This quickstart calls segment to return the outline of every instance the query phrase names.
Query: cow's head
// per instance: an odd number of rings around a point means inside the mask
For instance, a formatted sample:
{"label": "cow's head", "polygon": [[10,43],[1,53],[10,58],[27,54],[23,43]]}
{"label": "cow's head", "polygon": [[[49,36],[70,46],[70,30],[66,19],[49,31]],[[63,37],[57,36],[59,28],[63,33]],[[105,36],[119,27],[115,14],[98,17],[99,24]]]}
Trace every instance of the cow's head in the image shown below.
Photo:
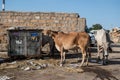
{"label": "cow's head", "polygon": [[51,36],[51,32],[53,31],[49,30],[42,30],[43,35]]}
{"label": "cow's head", "polygon": [[58,33],[58,31],[46,30],[42,30],[43,35],[46,35],[54,38]]}

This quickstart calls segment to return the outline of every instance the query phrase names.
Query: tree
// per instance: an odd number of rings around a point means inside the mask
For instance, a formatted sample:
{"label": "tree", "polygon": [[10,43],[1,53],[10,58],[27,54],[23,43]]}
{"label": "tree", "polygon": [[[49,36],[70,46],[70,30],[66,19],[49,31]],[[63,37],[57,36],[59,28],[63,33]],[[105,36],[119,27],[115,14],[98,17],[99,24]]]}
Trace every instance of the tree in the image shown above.
{"label": "tree", "polygon": [[93,24],[95,25],[91,25],[93,26],[88,29],[92,30],[98,30],[103,28],[102,25],[98,24]]}

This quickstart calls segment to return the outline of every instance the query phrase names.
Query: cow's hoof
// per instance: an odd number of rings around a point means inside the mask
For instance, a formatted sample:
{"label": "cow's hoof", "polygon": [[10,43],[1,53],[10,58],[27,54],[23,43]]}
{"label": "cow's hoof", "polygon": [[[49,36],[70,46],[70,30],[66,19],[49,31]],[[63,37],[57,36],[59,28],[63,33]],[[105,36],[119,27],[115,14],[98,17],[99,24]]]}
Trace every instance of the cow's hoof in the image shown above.
{"label": "cow's hoof", "polygon": [[86,66],[88,66],[88,63],[86,63]]}
{"label": "cow's hoof", "polygon": [[81,62],[81,59],[79,58],[78,57],[77,62]]}
{"label": "cow's hoof", "polygon": [[109,63],[107,62],[102,60],[101,63],[103,65],[107,65]]}
{"label": "cow's hoof", "polygon": [[92,59],[90,58],[89,57],[88,62],[92,62]]}
{"label": "cow's hoof", "polygon": [[64,64],[65,64],[66,61],[65,60],[61,63]]}
{"label": "cow's hoof", "polygon": [[60,64],[60,67],[64,66],[62,65],[64,64]]}
{"label": "cow's hoof", "polygon": [[104,65],[105,65],[105,63],[102,59],[101,64]]}
{"label": "cow's hoof", "polygon": [[79,67],[83,67],[85,65],[81,64],[80,63]]}
{"label": "cow's hoof", "polygon": [[108,59],[107,61],[106,59],[104,62],[105,65],[108,65],[109,63]]}
{"label": "cow's hoof", "polygon": [[97,60],[97,63],[100,63],[101,61],[101,59],[99,57]]}

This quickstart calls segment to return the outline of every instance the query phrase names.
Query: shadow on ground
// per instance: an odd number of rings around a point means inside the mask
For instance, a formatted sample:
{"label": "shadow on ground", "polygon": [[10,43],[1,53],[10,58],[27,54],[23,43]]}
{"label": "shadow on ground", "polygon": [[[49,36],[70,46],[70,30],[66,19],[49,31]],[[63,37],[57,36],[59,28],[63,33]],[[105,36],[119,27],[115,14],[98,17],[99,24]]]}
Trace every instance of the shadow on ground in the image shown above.
{"label": "shadow on ground", "polygon": [[100,78],[100,80],[120,80],[118,79],[111,74],[112,73],[108,71],[99,67],[93,66],[89,67],[85,67],[81,68],[86,72],[90,72],[88,73],[92,72],[96,74],[96,75],[93,80],[97,80],[97,78]]}

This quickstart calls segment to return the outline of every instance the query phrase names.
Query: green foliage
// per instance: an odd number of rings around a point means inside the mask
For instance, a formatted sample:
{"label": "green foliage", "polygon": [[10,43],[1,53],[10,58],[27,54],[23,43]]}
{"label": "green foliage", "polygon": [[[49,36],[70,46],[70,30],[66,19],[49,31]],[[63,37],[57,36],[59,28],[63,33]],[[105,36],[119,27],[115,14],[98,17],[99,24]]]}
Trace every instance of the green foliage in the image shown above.
{"label": "green foliage", "polygon": [[89,31],[94,30],[98,30],[103,28],[102,25],[98,24],[93,24],[95,25],[91,25],[93,26],[89,28]]}
{"label": "green foliage", "polygon": [[88,34],[89,30],[89,29],[86,25],[85,29],[85,33],[86,31]]}

